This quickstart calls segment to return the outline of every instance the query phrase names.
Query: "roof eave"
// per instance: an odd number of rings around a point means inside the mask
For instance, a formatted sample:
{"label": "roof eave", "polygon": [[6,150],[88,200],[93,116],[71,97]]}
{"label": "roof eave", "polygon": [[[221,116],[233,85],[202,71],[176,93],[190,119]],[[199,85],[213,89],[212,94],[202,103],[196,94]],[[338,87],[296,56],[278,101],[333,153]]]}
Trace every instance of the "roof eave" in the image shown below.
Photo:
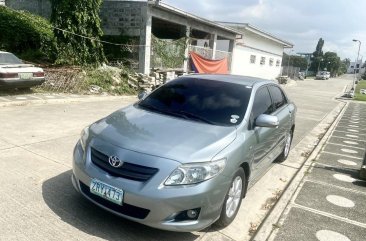
{"label": "roof eave", "polygon": [[[281,39],[273,35],[258,28],[247,23],[228,22],[217,22],[219,23],[240,27],[244,29],[262,36],[266,38],[276,42],[282,44],[284,48],[293,48],[294,44],[291,43],[287,41]],[[242,32],[241,33],[242,35]]]}
{"label": "roof eave", "polygon": [[209,25],[213,27],[217,27],[223,30],[230,32],[234,34],[241,34],[241,31],[238,31],[238,30],[210,20],[203,18],[200,17],[193,14],[191,14],[182,10],[169,5],[161,2],[158,3],[152,2],[149,1],[148,4],[164,10],[172,12],[176,14],[193,19],[196,21]]}

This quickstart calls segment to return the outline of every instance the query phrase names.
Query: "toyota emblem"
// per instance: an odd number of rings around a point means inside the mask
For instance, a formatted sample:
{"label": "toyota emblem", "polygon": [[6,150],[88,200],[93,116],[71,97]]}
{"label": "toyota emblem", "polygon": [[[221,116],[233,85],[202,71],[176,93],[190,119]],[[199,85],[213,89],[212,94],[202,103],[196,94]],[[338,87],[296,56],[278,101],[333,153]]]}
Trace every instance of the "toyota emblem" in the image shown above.
{"label": "toyota emblem", "polygon": [[122,161],[116,156],[110,156],[108,160],[109,164],[113,167],[118,168],[122,166],[123,165],[123,161]]}

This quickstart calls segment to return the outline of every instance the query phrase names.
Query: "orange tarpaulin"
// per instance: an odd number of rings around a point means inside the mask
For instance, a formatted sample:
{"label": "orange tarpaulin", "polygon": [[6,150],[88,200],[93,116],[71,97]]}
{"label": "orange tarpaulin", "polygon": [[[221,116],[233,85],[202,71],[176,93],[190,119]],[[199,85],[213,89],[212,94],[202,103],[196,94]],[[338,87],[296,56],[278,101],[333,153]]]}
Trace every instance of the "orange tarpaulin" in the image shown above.
{"label": "orange tarpaulin", "polygon": [[220,74],[228,74],[228,59],[226,58],[219,60],[209,60],[194,52],[190,52],[190,56],[192,61],[193,66],[192,66],[197,73],[201,73]]}

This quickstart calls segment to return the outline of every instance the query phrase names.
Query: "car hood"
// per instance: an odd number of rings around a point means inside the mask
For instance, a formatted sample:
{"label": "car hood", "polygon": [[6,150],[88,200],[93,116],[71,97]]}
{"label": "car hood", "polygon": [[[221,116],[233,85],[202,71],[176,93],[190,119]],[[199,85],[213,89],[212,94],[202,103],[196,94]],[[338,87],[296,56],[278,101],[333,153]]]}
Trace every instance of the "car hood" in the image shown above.
{"label": "car hood", "polygon": [[236,127],[217,126],[169,116],[152,112],[137,108],[134,106],[130,106],[113,113],[109,116],[91,125],[90,130],[90,135],[94,138],[100,138],[112,144],[122,148],[134,151],[178,161],[182,163],[210,161],[216,154],[228,145],[236,138]]}

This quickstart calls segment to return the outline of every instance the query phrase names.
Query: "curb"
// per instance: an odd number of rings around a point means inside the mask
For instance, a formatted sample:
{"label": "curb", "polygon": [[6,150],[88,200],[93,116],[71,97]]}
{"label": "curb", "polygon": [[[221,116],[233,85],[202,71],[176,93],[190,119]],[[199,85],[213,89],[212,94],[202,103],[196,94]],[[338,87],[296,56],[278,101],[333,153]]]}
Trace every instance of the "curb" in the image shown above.
{"label": "curb", "polygon": [[[340,101],[340,103],[326,116],[324,118],[311,132],[315,129],[323,125],[326,120],[337,112],[335,119],[328,125],[328,129],[324,135],[317,144],[311,151],[309,156],[307,158],[302,164],[297,172],[292,178],[287,185],[282,193],[279,200],[272,208],[268,213],[260,225],[256,233],[250,240],[254,241],[273,240],[276,230],[278,230],[280,218],[284,213],[299,185],[303,179],[305,175],[307,170],[311,167],[313,161],[320,152],[324,144],[329,137],[341,117],[341,115],[345,110],[349,103]],[[301,143],[300,141],[299,143],[294,149]],[[308,137],[306,136],[304,139]],[[336,110],[341,109],[338,111]]]}
{"label": "curb", "polygon": [[133,96],[81,96],[79,97],[68,97],[60,99],[49,99],[27,100],[21,100],[17,101],[1,102],[0,104],[0,108],[3,107],[22,106],[33,105],[54,104],[74,103],[87,102],[105,101],[120,100],[132,98],[136,98],[137,101],[137,97]]}
{"label": "curb", "polygon": [[363,162],[362,166],[360,170],[360,175],[359,173],[360,178],[366,180],[366,153],[365,153]]}

